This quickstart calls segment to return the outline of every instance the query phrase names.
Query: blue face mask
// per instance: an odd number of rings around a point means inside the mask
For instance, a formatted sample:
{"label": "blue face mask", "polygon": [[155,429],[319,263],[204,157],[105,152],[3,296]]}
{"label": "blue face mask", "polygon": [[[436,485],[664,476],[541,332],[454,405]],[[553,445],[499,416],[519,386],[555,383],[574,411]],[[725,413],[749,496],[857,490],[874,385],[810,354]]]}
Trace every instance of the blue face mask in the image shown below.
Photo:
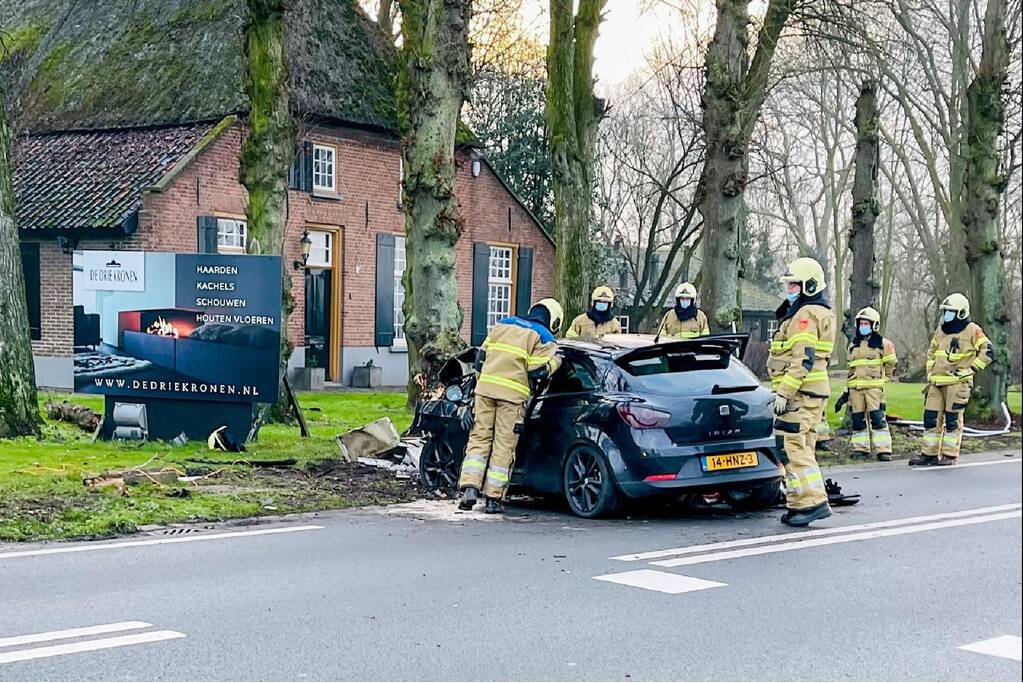
{"label": "blue face mask", "polygon": [[956,315],[954,311],[946,310],[943,314],[943,322],[949,323],[954,319]]}
{"label": "blue face mask", "polygon": [[861,336],[865,337],[869,336],[872,332],[872,325],[860,325],[858,329]]}
{"label": "blue face mask", "polygon": [[685,298],[684,299],[680,299],[679,298],[678,303],[681,308],[687,308],[691,305],[692,301],[691,299]]}
{"label": "blue face mask", "polygon": [[609,310],[610,304],[606,302],[599,301],[594,303],[594,309],[598,312],[605,312]]}
{"label": "blue face mask", "polygon": [[786,294],[786,298],[790,303],[794,303],[798,300],[799,296],[798,292],[791,292]]}

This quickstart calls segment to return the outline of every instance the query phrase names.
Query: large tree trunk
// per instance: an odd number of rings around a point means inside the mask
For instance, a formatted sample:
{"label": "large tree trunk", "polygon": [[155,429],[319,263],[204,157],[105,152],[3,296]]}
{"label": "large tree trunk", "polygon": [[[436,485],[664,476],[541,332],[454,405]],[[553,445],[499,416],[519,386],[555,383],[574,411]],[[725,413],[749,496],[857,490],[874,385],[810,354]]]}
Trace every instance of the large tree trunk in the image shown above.
{"label": "large tree trunk", "polygon": [[984,21],[981,59],[975,76],[967,91],[968,108],[967,127],[967,158],[963,228],[966,253],[972,284],[972,317],[982,326],[994,345],[995,363],[977,377],[969,412],[972,416],[989,417],[1000,414],[1000,405],[1005,400],[1008,368],[1008,316],[1005,305],[1005,286],[1004,267],[999,242],[998,218],[1000,203],[1007,181],[999,166],[998,140],[1005,124],[1005,103],[1003,89],[1008,77],[1009,47],[1006,35],[1006,0],[988,0]]}
{"label": "large tree trunk", "polygon": [[247,0],[248,15],[245,27],[247,66],[247,92],[249,103],[249,130],[243,146],[240,162],[240,179],[248,192],[247,225],[249,254],[282,255],[282,304],[280,368],[281,386],[274,418],[284,418],[290,412],[283,384],[284,373],[293,348],[287,338],[287,321],[294,308],[289,271],[283,259],[288,209],[288,172],[294,157],[296,125],[291,111],[285,45],[285,28],[284,15],[288,4],[287,0]]}
{"label": "large tree trunk", "polygon": [[0,81],[0,273],[4,274],[0,281],[0,437],[31,435],[37,433],[40,421],[34,372],[23,271],[17,230],[14,220],[14,200],[11,163],[11,136],[6,120],[6,104],[4,86]]}
{"label": "large tree trunk", "polygon": [[768,76],[779,36],[792,10],[792,0],[770,0],[759,34],[757,49],[751,62],[748,57],[748,0],[717,0],[717,25],[706,58],[703,103],[704,112],[703,125],[706,142],[706,155],[697,195],[697,204],[703,220],[703,251],[701,295],[703,308],[707,311],[712,331],[729,331],[732,323],[738,323],[741,312],[739,297],[739,276],[743,238],[747,214],[744,193],[748,180],[750,136],[767,92]]}
{"label": "large tree trunk", "polygon": [[569,321],[588,307],[590,294],[591,236],[590,226],[594,153],[598,125],[606,110],[605,103],[593,94],[593,49],[606,0],[579,0],[578,15],[573,17],[573,0],[550,0],[550,39],[547,57],[548,74],[545,115],[549,133],[549,150],[551,158],[557,243],[555,293],[565,310],[565,319]]}
{"label": "large tree trunk", "polygon": [[854,160],[855,170],[852,192],[852,221],[848,234],[848,243],[852,256],[852,267],[850,275],[850,300],[848,310],[846,334],[850,336],[855,327],[854,317],[858,311],[867,306],[879,307],[878,296],[880,289],[877,277],[875,251],[875,226],[880,209],[877,193],[877,181],[879,165],[879,151],[877,83],[868,79],[863,84],[855,105],[856,148]]}
{"label": "large tree trunk", "polygon": [[431,387],[443,362],[465,346],[460,334],[464,314],[457,300],[455,245],[465,225],[454,192],[455,170],[454,147],[459,115],[470,85],[470,50],[468,32],[472,8],[472,0],[398,0],[402,16],[402,43],[398,81],[398,116],[402,139],[403,177],[403,202],[406,220],[405,331],[409,346],[409,403],[413,403],[423,391]]}

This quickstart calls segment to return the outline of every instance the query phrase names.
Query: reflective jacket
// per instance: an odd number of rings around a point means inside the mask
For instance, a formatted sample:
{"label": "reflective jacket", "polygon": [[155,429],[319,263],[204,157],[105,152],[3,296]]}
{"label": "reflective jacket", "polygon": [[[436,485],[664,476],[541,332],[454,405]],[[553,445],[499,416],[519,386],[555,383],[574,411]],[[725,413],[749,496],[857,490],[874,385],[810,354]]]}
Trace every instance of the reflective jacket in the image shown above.
{"label": "reflective jacket", "polygon": [[972,321],[957,325],[953,320],[952,331],[948,331],[950,326],[946,325],[940,326],[931,340],[926,363],[927,381],[935,386],[944,386],[966,382],[972,383],[975,372],[986,368],[993,359],[993,349],[990,341],[980,326]]}
{"label": "reflective jacket", "polygon": [[768,372],[772,382],[772,386],[779,396],[790,399],[800,393],[820,398],[829,398],[830,386],[827,369],[834,346],[836,322],[835,315],[821,296],[788,307],[784,304],[779,310],[779,326],[772,339],[768,364]]}
{"label": "reflective jacket", "polygon": [[546,365],[552,375],[560,365],[555,337],[542,323],[513,316],[500,320],[491,330],[482,347],[486,354],[476,386],[476,394],[494,399],[522,404],[530,396],[529,373]]}
{"label": "reflective jacket", "polygon": [[606,321],[601,323],[597,323],[585,313],[578,316],[574,319],[566,332],[565,337],[571,339],[571,338],[598,339],[607,334],[620,334],[622,331],[621,325],[617,318],[613,317]]}
{"label": "reflective jacket", "polygon": [[896,351],[894,343],[874,332],[870,337],[861,337],[858,342],[849,346],[849,367],[847,389],[857,389],[883,388],[887,381],[892,377],[897,361]]}
{"label": "reflective jacket", "polygon": [[703,311],[698,309],[696,314],[693,318],[680,321],[673,307],[664,316],[657,333],[660,337],[672,337],[682,339],[692,339],[709,335],[710,333],[707,317]]}

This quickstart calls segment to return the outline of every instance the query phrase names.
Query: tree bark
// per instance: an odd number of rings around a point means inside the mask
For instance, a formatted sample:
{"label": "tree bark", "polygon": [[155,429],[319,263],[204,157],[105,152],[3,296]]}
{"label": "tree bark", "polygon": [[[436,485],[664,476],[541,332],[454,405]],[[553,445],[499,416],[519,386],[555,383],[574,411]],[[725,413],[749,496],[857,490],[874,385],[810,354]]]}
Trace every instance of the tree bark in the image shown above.
{"label": "tree bark", "polygon": [[392,13],[394,5],[394,0],[379,0],[377,15],[377,23],[386,35],[393,39],[394,35],[394,17]]}
{"label": "tree bark", "polygon": [[413,404],[422,393],[430,389],[443,362],[466,345],[460,334],[463,312],[457,301],[455,246],[465,224],[454,193],[455,171],[455,137],[460,112],[470,85],[470,50],[468,35],[473,0],[399,0],[403,37],[398,78],[398,117],[402,140],[403,176],[403,199],[406,233],[406,269],[403,281],[405,289],[405,331],[409,346],[409,403]]}
{"label": "tree bark", "polygon": [[877,192],[877,184],[879,165],[879,147],[877,85],[873,80],[868,80],[863,83],[855,105],[856,147],[854,161],[855,168],[852,192],[852,221],[848,234],[848,244],[853,257],[850,278],[850,299],[846,323],[846,334],[850,337],[855,325],[854,317],[858,311],[867,306],[877,307],[880,288],[877,278],[875,250],[875,226],[880,210]]}
{"label": "tree bark", "polygon": [[555,283],[555,294],[564,308],[565,320],[571,320],[588,307],[590,294],[591,234],[590,226],[594,154],[598,126],[606,111],[605,102],[593,95],[593,50],[606,0],[579,0],[577,16],[573,16],[573,0],[550,0],[550,39],[547,56],[548,75],[545,114],[549,135],[549,151],[551,159],[557,244]]}
{"label": "tree bark", "polygon": [[770,0],[758,37],[758,45],[752,60],[748,59],[748,2],[744,0],[717,0],[717,25],[706,56],[703,125],[706,142],[706,156],[697,196],[697,204],[703,220],[702,304],[708,315],[712,331],[729,331],[733,322],[738,323],[741,315],[739,277],[743,236],[747,215],[744,193],[748,182],[750,137],[767,93],[768,78],[778,39],[792,10],[793,0]]}
{"label": "tree bark", "polygon": [[975,417],[991,417],[1000,415],[1000,405],[1005,400],[1009,362],[1008,339],[1009,318],[1005,304],[1005,273],[999,241],[999,213],[1001,198],[1008,181],[999,164],[998,140],[1004,128],[1006,116],[1004,89],[1008,76],[1010,50],[1006,34],[1006,0],[988,0],[984,18],[981,59],[974,77],[967,91],[967,149],[964,212],[962,227],[972,287],[972,315],[992,340],[996,361],[977,377],[969,413]]}
{"label": "tree bark", "polygon": [[288,213],[288,172],[294,157],[296,126],[291,110],[285,44],[285,14],[288,4],[287,0],[247,0],[248,12],[245,28],[247,67],[246,89],[249,102],[249,130],[243,145],[240,161],[240,178],[248,193],[247,222],[247,251],[251,254],[277,255],[282,257],[282,304],[280,370],[281,382],[274,418],[285,419],[290,410],[283,381],[284,373],[293,348],[287,338],[287,321],[294,308],[290,276],[283,257]]}
{"label": "tree bark", "polygon": [[14,200],[11,161],[11,138],[6,116],[6,102],[4,86],[0,81],[0,270],[4,275],[0,280],[0,437],[37,435],[40,423],[22,263],[17,228],[14,221]]}

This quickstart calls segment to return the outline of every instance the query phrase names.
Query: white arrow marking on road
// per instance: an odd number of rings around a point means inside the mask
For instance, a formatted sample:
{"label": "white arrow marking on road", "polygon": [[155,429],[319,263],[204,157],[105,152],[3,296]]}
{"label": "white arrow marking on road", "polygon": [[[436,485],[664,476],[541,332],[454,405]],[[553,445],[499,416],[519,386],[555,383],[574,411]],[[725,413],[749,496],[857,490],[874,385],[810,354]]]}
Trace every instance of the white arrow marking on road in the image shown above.
{"label": "white arrow marking on road", "polygon": [[24,661],[61,655],[78,653],[174,639],[185,638],[184,634],[174,631],[164,630],[92,640],[88,640],[70,643],[6,652],[0,652],[0,664]]}
{"label": "white arrow marking on road", "polygon": [[146,622],[136,621],[129,621],[79,628],[69,629],[12,637],[0,638],[0,649],[10,647],[57,640],[76,638],[93,635],[100,635],[115,632],[142,629],[153,625]]}
{"label": "white arrow marking on road", "polygon": [[838,527],[818,529],[727,541],[617,556],[609,559],[624,561],[649,560],[733,548],[745,547],[794,539],[803,539],[840,534],[871,529],[894,527],[920,523],[1014,510],[1020,510],[1023,506],[1019,503],[1015,503],[954,512],[913,517]]}
{"label": "white arrow marking on road", "polygon": [[591,577],[597,580],[666,593],[676,594],[727,586],[727,584],[676,574],[651,570],[634,570],[620,573]]}
{"label": "white arrow marking on road", "polygon": [[1023,661],[1023,640],[1018,636],[1006,635],[961,646],[956,649],[1010,659],[1017,661]]}
{"label": "white arrow marking on road", "polygon": [[178,536],[169,538],[153,539],[107,543],[84,544],[65,547],[48,548],[0,553],[0,560],[5,559],[80,552],[169,544],[209,541],[223,539],[296,532],[323,529],[318,525],[305,525],[303,526],[280,527],[265,529],[190,536]]}
{"label": "white arrow marking on road", "polygon": [[1003,460],[975,462],[961,463],[951,466],[921,466],[909,468],[913,471],[948,471],[971,467],[1010,464],[1018,464],[1023,463],[1023,460],[1016,458]]}
{"label": "white arrow marking on road", "polygon": [[1023,517],[1023,512],[1017,511],[960,519],[950,519],[939,522],[850,534],[835,537],[817,538],[752,548],[714,553],[692,557],[684,557],[667,560],[652,562],[655,566],[672,567],[685,566],[745,557],[769,554],[794,550],[915,533],[933,530],[956,527]]}

